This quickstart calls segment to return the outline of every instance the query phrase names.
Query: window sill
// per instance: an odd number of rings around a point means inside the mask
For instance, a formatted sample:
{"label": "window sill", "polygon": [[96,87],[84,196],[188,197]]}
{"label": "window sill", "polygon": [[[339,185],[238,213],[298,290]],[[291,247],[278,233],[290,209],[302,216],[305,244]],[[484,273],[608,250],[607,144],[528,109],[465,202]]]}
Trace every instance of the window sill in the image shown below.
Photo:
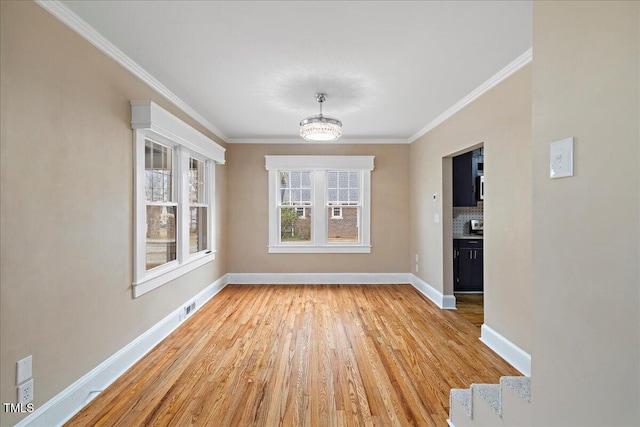
{"label": "window sill", "polygon": [[133,297],[136,298],[173,280],[211,261],[215,260],[215,250],[208,253],[196,254],[182,264],[165,268],[155,272],[150,273],[140,280],[133,283]]}
{"label": "window sill", "polygon": [[343,245],[319,246],[307,245],[303,246],[285,245],[280,245],[276,246],[268,246],[268,253],[371,253],[371,245]]}

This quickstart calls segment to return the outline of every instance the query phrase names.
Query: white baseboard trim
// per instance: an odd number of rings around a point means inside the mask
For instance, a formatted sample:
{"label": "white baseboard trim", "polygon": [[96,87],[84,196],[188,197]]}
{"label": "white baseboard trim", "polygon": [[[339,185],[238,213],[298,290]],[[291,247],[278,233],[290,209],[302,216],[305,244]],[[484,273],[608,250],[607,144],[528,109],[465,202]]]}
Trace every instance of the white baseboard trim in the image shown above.
{"label": "white baseboard trim", "polygon": [[454,295],[444,295],[439,291],[418,277],[413,274],[410,274],[411,278],[410,282],[415,288],[429,299],[435,303],[440,309],[456,310],[456,299]]}
{"label": "white baseboard trim", "polygon": [[481,328],[481,335],[480,340],[524,375],[530,377],[531,375],[531,356],[512,342],[484,323]]}
{"label": "white baseboard trim", "polygon": [[84,407],[103,390],[146,354],[175,329],[186,319],[184,315],[184,307],[194,302],[196,303],[195,310],[190,313],[189,317],[198,310],[210,299],[227,285],[227,275],[224,275],[200,292],[181,305],[167,316],[113,355],[36,410],[17,424],[16,427],[58,426],[63,424]]}
{"label": "white baseboard trim", "polygon": [[410,274],[404,273],[228,273],[228,284],[402,284],[411,283],[410,278]]}

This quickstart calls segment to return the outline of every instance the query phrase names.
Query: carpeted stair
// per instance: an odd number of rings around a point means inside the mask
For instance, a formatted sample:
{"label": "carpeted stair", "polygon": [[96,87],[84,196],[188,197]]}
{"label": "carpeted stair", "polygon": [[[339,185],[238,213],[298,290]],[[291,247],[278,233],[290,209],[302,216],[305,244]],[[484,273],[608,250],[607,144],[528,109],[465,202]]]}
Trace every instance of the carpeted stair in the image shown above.
{"label": "carpeted stair", "polygon": [[501,377],[500,384],[472,384],[470,389],[451,389],[450,394],[450,414],[448,422],[451,427],[518,427],[531,426],[530,391],[530,377]]}

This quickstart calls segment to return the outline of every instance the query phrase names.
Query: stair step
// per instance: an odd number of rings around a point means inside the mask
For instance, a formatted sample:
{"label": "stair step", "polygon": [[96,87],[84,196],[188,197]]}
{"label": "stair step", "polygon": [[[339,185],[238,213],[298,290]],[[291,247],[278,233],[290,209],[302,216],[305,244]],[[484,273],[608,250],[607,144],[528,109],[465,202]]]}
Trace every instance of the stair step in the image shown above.
{"label": "stair step", "polygon": [[453,399],[457,400],[462,406],[465,410],[468,416],[471,417],[472,406],[471,405],[471,396],[472,394],[470,389],[450,389],[450,408],[454,407],[453,406]]}
{"label": "stair step", "polygon": [[502,407],[501,402],[501,392],[499,384],[472,384],[471,388],[473,399],[477,396],[487,403],[496,415],[500,416]]}
{"label": "stair step", "polygon": [[509,377],[505,376],[500,378],[500,384],[508,387],[516,393],[520,397],[528,403],[532,402],[531,401],[531,381],[530,377],[514,376]]}

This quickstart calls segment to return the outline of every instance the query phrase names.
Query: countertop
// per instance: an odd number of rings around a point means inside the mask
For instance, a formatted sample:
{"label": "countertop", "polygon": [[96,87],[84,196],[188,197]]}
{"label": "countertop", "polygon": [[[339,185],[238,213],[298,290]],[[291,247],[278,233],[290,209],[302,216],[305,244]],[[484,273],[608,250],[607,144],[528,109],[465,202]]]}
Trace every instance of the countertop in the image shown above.
{"label": "countertop", "polygon": [[463,235],[453,235],[453,239],[467,239],[472,240],[470,239],[477,240],[481,240],[483,239],[483,235],[469,234],[465,234]]}

